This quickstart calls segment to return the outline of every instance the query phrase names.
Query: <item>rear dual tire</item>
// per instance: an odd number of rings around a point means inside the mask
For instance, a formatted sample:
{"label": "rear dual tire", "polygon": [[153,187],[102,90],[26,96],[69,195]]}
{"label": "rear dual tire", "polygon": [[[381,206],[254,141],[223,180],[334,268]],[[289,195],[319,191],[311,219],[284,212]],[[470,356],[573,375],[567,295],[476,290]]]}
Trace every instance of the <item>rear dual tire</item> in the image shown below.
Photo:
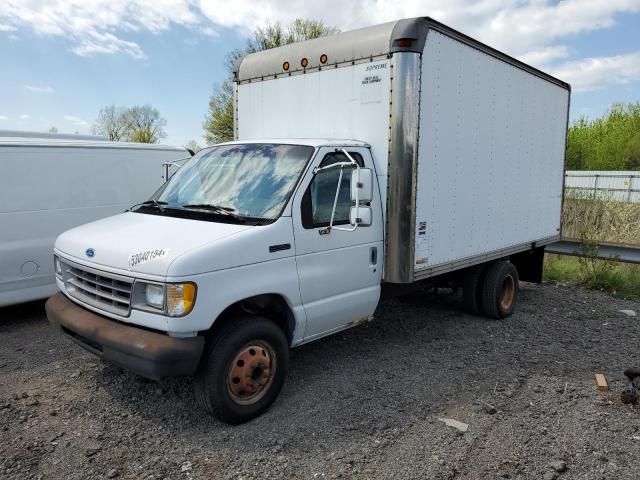
{"label": "rear dual tire", "polygon": [[515,308],[519,292],[519,279],[517,269],[510,261],[500,261],[487,266],[481,265],[474,267],[468,271],[464,278],[463,287],[463,305],[469,313],[476,315],[481,313],[490,318],[501,319],[511,316]]}

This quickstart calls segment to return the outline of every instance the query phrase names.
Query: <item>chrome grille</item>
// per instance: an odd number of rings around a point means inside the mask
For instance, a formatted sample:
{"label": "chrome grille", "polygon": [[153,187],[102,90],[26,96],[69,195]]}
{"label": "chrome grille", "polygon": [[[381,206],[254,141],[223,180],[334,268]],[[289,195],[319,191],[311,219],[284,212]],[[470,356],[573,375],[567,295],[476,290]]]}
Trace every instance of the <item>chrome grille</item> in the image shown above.
{"label": "chrome grille", "polygon": [[130,311],[131,295],[133,283],[133,279],[111,274],[75,264],[62,261],[63,265],[65,290],[72,297],[85,304],[117,315],[128,316]]}

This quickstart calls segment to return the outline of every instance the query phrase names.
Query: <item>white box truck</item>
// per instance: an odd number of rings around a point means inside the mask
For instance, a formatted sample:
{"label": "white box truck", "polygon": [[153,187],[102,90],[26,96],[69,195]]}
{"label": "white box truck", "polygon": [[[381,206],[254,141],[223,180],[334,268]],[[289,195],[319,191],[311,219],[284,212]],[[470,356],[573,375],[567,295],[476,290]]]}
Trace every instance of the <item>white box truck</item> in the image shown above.
{"label": "white box truck", "polygon": [[173,375],[194,375],[197,401],[209,412],[229,423],[243,422],[263,412],[279,394],[287,370],[289,349],[372,319],[385,287],[401,288],[418,282],[463,287],[463,302],[470,311],[504,319],[514,311],[519,279],[540,282],[544,245],[559,239],[567,120],[570,94],[569,85],[430,19],[417,17],[247,55],[236,68],[235,127],[238,140],[204,149],[189,161],[145,204],[135,210],[68,231],[57,239],[55,249],[57,280],[61,291],[46,303],[50,321],[81,346],[107,360],[151,378]]}
{"label": "white box truck", "polygon": [[109,142],[103,137],[11,131],[0,131],[0,307],[49,297],[57,291],[51,252],[56,238],[62,232],[76,226],[121,212],[135,203],[149,198],[162,184],[163,164],[191,156],[185,148],[167,146]]}

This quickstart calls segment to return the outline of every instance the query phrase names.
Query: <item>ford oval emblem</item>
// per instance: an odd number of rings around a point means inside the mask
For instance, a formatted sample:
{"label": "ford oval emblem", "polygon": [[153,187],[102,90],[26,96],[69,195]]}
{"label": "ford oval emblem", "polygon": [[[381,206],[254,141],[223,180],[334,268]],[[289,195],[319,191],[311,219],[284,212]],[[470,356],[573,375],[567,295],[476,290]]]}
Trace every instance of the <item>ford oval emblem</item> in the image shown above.
{"label": "ford oval emblem", "polygon": [[94,249],[90,248],[85,251],[87,257],[92,258],[95,256],[95,252]]}

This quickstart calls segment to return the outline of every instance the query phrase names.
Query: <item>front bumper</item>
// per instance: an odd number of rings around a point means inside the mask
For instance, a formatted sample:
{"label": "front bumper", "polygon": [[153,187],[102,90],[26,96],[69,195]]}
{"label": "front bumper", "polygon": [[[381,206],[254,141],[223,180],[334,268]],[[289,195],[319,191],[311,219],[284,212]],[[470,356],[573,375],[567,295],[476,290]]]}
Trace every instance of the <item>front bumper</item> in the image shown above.
{"label": "front bumper", "polygon": [[122,324],[89,311],[74,303],[61,293],[57,293],[48,299],[45,306],[47,316],[51,324],[61,329],[63,334],[86,350],[116,365],[152,379],[168,376],[192,375],[196,370],[200,360],[204,346],[204,338],[200,336],[184,339],[173,338],[169,336],[139,328]]}

